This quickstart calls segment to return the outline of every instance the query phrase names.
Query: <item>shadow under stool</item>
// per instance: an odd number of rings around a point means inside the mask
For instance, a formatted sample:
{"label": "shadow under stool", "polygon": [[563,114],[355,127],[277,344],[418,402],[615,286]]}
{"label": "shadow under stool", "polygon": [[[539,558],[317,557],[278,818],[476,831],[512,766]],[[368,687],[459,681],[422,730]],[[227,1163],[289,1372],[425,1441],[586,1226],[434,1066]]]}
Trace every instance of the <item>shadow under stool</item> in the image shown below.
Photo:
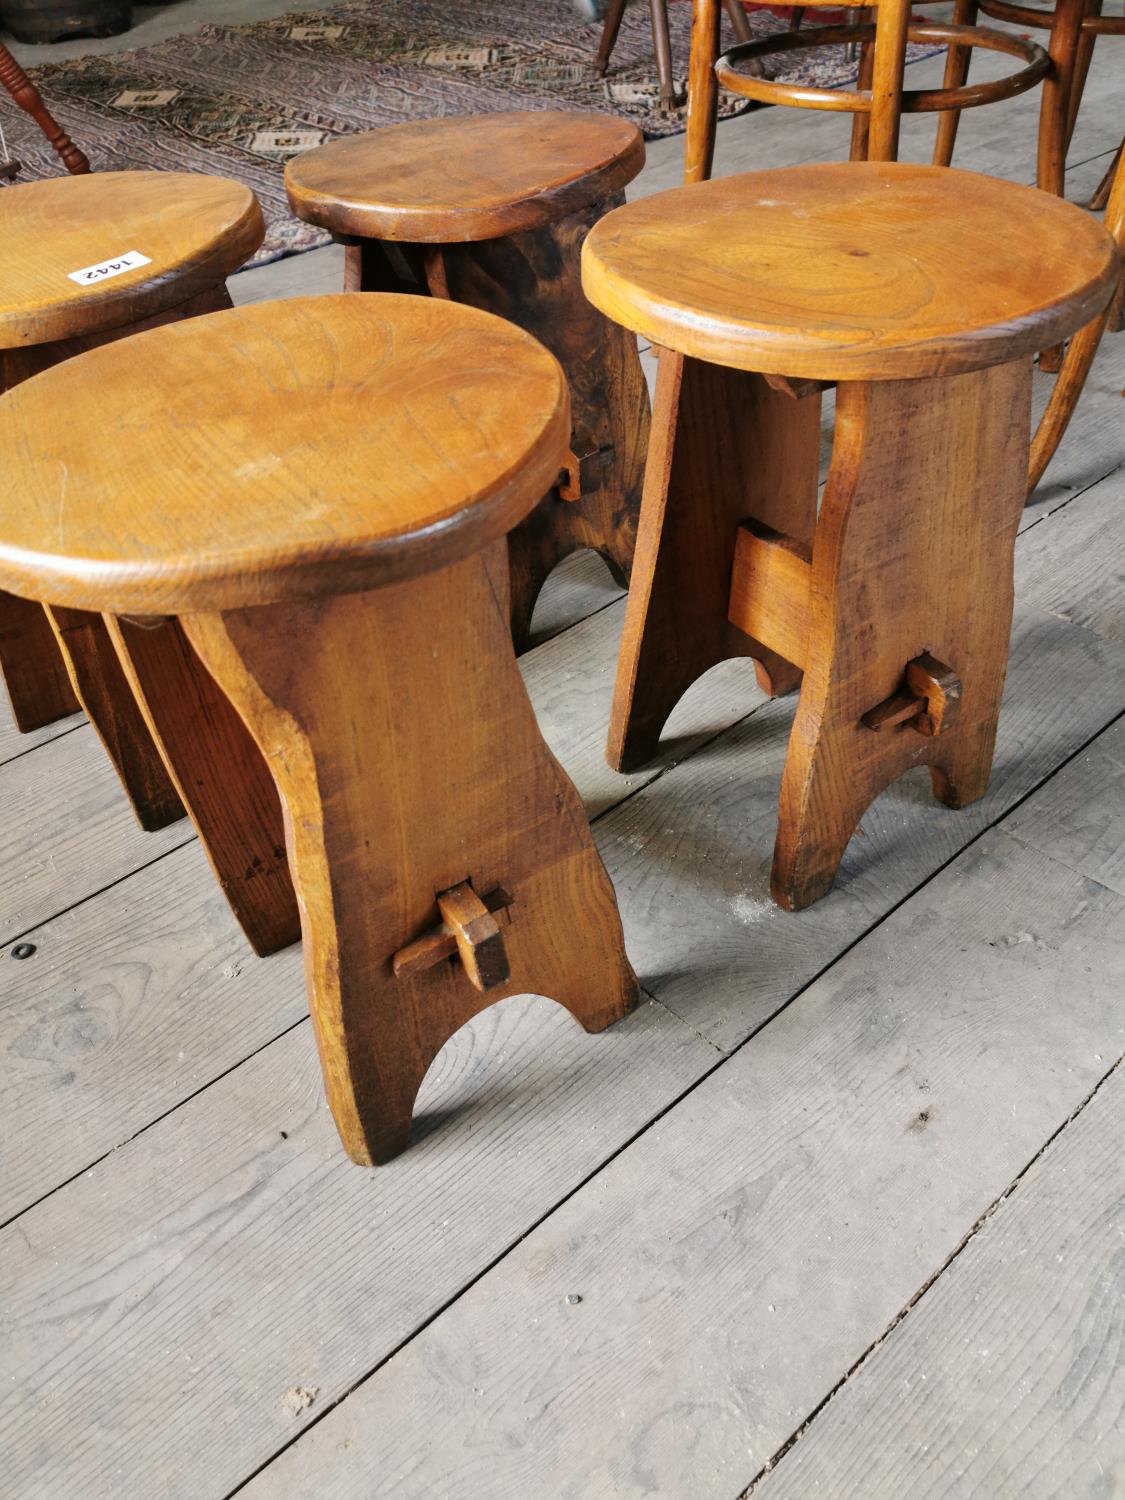
{"label": "shadow under stool", "polygon": [[291,160],[285,172],[290,203],[297,217],[327,229],[347,246],[346,290],[411,292],[465,303],[496,313],[535,335],[561,361],[570,383],[573,425],[565,471],[553,477],[539,504],[509,538],[513,636],[518,652],[527,648],[534,603],[549,572],[568,554],[587,547],[601,554],[618,584],[626,586],[632,561],[649,427],[648,393],[634,337],[592,308],[581,291],[580,249],[588,230],[607,210],[624,202],[624,186],[638,174],[644,162],[644,140],[635,125],[615,117],[550,110],[450,117],[394,126],[329,143]]}
{"label": "shadow under stool", "polygon": [[[257,952],[271,952],[296,940],[300,927],[285,858],[281,812],[271,780],[243,726],[175,627],[157,633],[55,600],[49,607],[0,592],[0,661],[18,728],[28,731],[83,708],[105,746],[142,828],[159,829],[190,812],[233,908]],[[256,198],[241,184],[210,176],[161,172],[106,172],[6,188],[0,246],[0,390],[6,391],[82,353],[149,329],[231,306],[224,282],[259,247],[265,230]],[[110,462],[117,456],[117,432],[128,417],[105,393],[82,387],[65,401],[34,405],[35,421],[11,432],[4,465],[27,460],[84,414]],[[165,435],[169,460],[191,427],[200,371],[191,371],[173,400]],[[67,468],[55,532],[85,486],[84,470]],[[160,379],[128,345],[121,359],[137,358],[139,381]],[[257,813],[256,835],[247,843],[245,808]],[[118,509],[115,520],[127,534],[138,518]]]}
{"label": "shadow under stool", "polygon": [[[310,1004],[330,1106],[349,1156],[363,1164],[388,1160],[408,1142],[413,1101],[427,1067],[449,1036],[480,1009],[510,994],[532,992],[556,999],[592,1032],[617,1021],[638,999],[614,896],[576,791],[542,740],[516,661],[509,632],[505,537],[541,499],[568,449],[570,421],[566,380],[556,360],[531,337],[486,312],[417,296],[339,296],[260,304],[155,330],[71,360],[0,401],[6,499],[0,531],[0,586],[44,603],[120,616],[173,617],[247,727],[278,786],[300,912]],[[101,412],[116,412],[113,445],[103,442]],[[67,410],[69,422],[49,424],[50,411]]]}
{"label": "shadow under stool", "polygon": [[[615,211],[593,230],[582,256],[587,294],[607,315],[648,338],[661,352],[645,493],[613,706],[607,759],[618,770],[632,770],[652,757],[668,714],[692,682],[725,657],[750,656],[769,692],[801,691],[783,776],[772,877],[773,898],[786,909],[803,908],[827,892],[855,827],[879,790],[912,766],[929,765],[937,798],[958,808],[984,795],[990,775],[1012,620],[1014,542],[1026,494],[1033,354],[1098,317],[1118,284],[1119,263],[1111,236],[1085,212],[1044,193],[969,173],[891,163],[850,163],[759,172],[677,189]],[[817,508],[821,391],[836,384],[836,428],[827,486]]]}

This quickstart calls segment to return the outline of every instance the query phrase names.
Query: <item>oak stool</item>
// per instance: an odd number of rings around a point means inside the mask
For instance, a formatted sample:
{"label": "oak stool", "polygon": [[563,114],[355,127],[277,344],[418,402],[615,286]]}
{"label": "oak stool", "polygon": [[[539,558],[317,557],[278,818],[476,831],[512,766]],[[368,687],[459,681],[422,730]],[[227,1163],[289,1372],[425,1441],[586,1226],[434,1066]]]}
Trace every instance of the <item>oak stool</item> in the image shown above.
{"label": "oak stool", "polygon": [[535,600],[551,568],[576,549],[591,548],[602,556],[618,584],[626,586],[633,555],[649,423],[648,395],[634,339],[594,310],[582,294],[579,257],[584,235],[606,210],[624,202],[624,186],[642,169],[644,138],[632,123],[596,114],[550,111],[449,117],[395,126],[335,141],[291,160],[285,172],[290,202],[297,217],[327,229],[347,245],[346,290],[410,291],[466,303],[499,314],[535,335],[559,358],[570,380],[573,426],[566,472],[554,478],[541,503],[509,537],[513,636],[518,651],[526,648]]}
{"label": "oak stool", "polygon": [[[0,522],[0,587],[52,605],[131,616],[173,616],[240,715],[277,780],[301,916],[310,1004],[331,1108],[348,1154],[359,1163],[387,1161],[407,1144],[413,1099],[429,1064],[448,1037],[481,1008],[515,992],[552,996],[593,1032],[620,1018],[638,998],[615,901],[576,791],[542,740],[511,648],[503,539],[540,499],[565,456],[570,430],[566,380],[556,360],[529,335],[477,309],[407,296],[338,296],[255,305],[154,330],[69,361],[0,400],[5,501]],[[103,441],[100,414],[108,403],[117,414],[112,447]]]}
{"label": "oak stool", "polygon": [[[235,911],[257,952],[273,951],[298,937],[297,913],[284,857],[281,815],[272,783],[242,725],[174,628],[154,636],[95,612],[59,606],[52,609],[0,592],[0,661],[18,729],[30,731],[83,707],[108,752],[142,828],[161,828],[190,812]],[[82,352],[148,328],[231,306],[224,282],[259,246],[265,230],[256,197],[242,184],[206,175],[122,171],[49,180],[5,189],[0,248],[0,392]],[[90,392],[78,392],[72,406],[35,407],[48,429],[26,428],[17,439],[24,454],[36,451],[47,430],[65,428],[90,407]],[[120,412],[103,401],[96,431],[111,456]],[[257,834],[248,846],[242,835],[246,805],[261,812]],[[80,470],[71,470],[62,504],[68,506],[84,482]],[[176,396],[188,414],[197,371]],[[11,464],[16,449],[7,447],[3,461]]]}
{"label": "oak stool", "polygon": [[[1032,355],[1098,316],[1114,290],[1120,267],[1111,238],[1089,215],[1039,191],[945,168],[851,162],[766,171],[680,188],[615,211],[593,230],[583,253],[585,287],[595,305],[661,349],[644,503],[613,705],[608,757],[614,767],[628,770],[651,758],[670,710],[693,681],[725,657],[753,657],[770,692],[802,687],[783,776],[771,889],[780,906],[801,909],[825,893],[864,810],[881,789],[910,766],[929,765],[937,798],[956,808],[981,797],[989,780],[1012,618],[1014,541],[1027,485]],[[827,486],[817,514],[821,390],[835,382],[836,428]]]}

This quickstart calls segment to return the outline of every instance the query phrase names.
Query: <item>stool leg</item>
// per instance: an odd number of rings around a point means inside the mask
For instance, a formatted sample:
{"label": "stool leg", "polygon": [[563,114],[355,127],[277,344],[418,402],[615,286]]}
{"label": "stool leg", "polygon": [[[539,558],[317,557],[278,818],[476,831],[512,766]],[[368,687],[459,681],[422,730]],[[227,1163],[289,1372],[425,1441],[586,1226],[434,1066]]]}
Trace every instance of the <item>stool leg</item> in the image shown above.
{"label": "stool leg", "polygon": [[1049,44],[1049,53],[1053,66],[1043,81],[1038,141],[1037,182],[1039,188],[1060,197],[1065,196],[1065,176],[1067,133],[1071,91],[1081,38],[1081,30],[1086,8],[1086,0],[1057,0]]}
{"label": "stool leg", "polygon": [[[968,374],[916,381],[842,384],[838,387],[835,450],[813,547],[809,646],[804,680],[783,776],[772,884],[774,897],[785,909],[801,909],[828,892],[850,836],[872,799],[892,780],[914,765],[930,764],[936,795],[950,806],[964,806],[987,789],[1006,665],[1012,611],[1014,542],[1024,499],[1030,420],[1030,361],[1020,361]],[[906,724],[872,730],[862,717],[903,690],[906,665],[926,653],[952,669],[962,685],[957,715],[943,734],[929,737]]]}
{"label": "stool leg", "polygon": [[[489,563],[479,555],[437,573],[369,592],[184,619],[188,636],[246,721],[274,772],[286,811],[290,856],[301,908],[310,1001],[330,1105],[348,1154],[360,1164],[387,1161],[407,1144],[414,1098],[427,1068],[452,1033],[487,1004],[515,993],[535,992],[558,1000],[591,1032],[606,1027],[633,1007],[639,990],[625,955],[613,889],[597,854],[578,795],[543,742],[512,653],[505,608],[489,586]],[[438,897],[467,884],[495,910],[507,964],[475,977],[442,942]]]}
{"label": "stool leg", "polygon": [[688,85],[688,108],[685,142],[685,183],[693,183],[709,179],[712,171],[717,125],[718,87],[714,69],[720,46],[720,23],[719,0],[693,0],[693,16]]}
{"label": "stool leg", "polygon": [[26,733],[77,712],[80,708],[48,618],[40,604],[0,591],[0,667],[8,693],[16,728]]}
{"label": "stool leg", "polygon": [[[959,109],[939,111],[933,165],[949,166],[952,160],[961,114]],[[947,53],[942,88],[951,89],[964,86],[968,79],[972,51],[972,47],[951,45]],[[978,17],[978,0],[955,0],[953,23],[971,26],[976,24]]]}
{"label": "stool leg", "polygon": [[517,652],[527,647],[534,604],[545,580],[557,563],[577,549],[597,550],[620,585],[628,583],[634,553],[650,421],[648,394],[634,334],[603,317],[587,300],[581,288],[580,255],[585,236],[605,213],[625,201],[619,192],[541,228],[493,240],[442,248],[445,295],[502,316],[535,336],[557,356],[568,376],[572,405],[572,450],[579,460],[581,497],[566,501],[553,489],[508,538],[512,583],[512,630]]}
{"label": "stool leg", "polygon": [[636,560],[626,613],[607,748],[607,762],[617,770],[632,770],[653,758],[667,716],[692,683],[720,661],[746,655],[762,666],[762,686],[776,694],[792,690],[801,678],[798,670],[727,621],[737,523],[752,516],[803,543],[811,542],[816,516],[820,419],[819,394],[797,400],[770,388],[762,377],[731,370],[662,350]]}
{"label": "stool leg", "polygon": [[153,832],[182,818],[186,812],[125,677],[101,615],[81,610],[56,607],[44,611],[55,631],[58,647],[69,671],[74,692],[95,729],[119,777],[142,829]]}
{"label": "stool leg", "polygon": [[287,861],[282,811],[273,779],[249,731],[190,646],[178,623],[170,619],[152,628],[108,617],[104,621],[131,694],[195,827],[220,884],[255,953],[263,957],[300,939],[300,919]]}

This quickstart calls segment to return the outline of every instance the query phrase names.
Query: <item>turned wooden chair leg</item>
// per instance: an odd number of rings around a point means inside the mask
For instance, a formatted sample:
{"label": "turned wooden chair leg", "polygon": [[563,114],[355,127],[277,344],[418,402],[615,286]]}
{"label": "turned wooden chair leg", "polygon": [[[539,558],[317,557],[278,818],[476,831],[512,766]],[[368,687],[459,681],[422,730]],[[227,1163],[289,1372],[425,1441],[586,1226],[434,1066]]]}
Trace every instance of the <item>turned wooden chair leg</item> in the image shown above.
{"label": "turned wooden chair leg", "polygon": [[694,183],[710,179],[712,169],[717,125],[718,86],[713,65],[719,56],[720,34],[720,17],[719,0],[693,0],[693,18],[689,67],[687,123],[685,141],[685,183]]}
{"label": "turned wooden chair leg", "polygon": [[176,620],[143,625],[106,616],[105,624],[139,713],[200,836],[201,843],[235,915],[255,952],[264,957],[300,939],[300,920],[287,860],[282,810],[272,776],[248,729],[191,647]]}
{"label": "turned wooden chair leg", "polygon": [[[947,167],[951,164],[960,120],[961,110],[955,109],[939,111],[933,165]],[[942,87],[948,89],[963,87],[968,81],[972,47],[951,45],[947,51]],[[971,26],[976,24],[979,11],[977,0],[955,0],[953,23]]]}
{"label": "turned wooden chair leg", "polygon": [[627,0],[610,0],[604,21],[602,33],[594,66],[595,75],[602,78],[606,73],[621,26]]}
{"label": "turned wooden chair leg", "polygon": [[882,0],[877,10],[873,73],[871,87],[870,132],[866,158],[871,161],[897,161],[901,111],[901,100],[910,14],[910,0]]}
{"label": "turned wooden chair leg", "polygon": [[186,812],[123,672],[105,624],[100,614],[55,606],[45,611],[54,629],[60,651],[69,671],[74,692],[99,736],[142,828],[150,832],[183,818]]}
{"label": "turned wooden chair leg", "polygon": [[26,733],[78,712],[80,707],[48,617],[40,604],[0,591],[0,668],[8,694],[16,727]]}
{"label": "turned wooden chair leg", "polygon": [[526,232],[468,244],[426,247],[431,293],[488,310],[529,331],[554,353],[567,373],[572,401],[572,449],[577,462],[578,493],[568,500],[555,488],[510,535],[512,636],[518,653],[528,648],[534,603],[556,563],[577,550],[592,548],[602,556],[619,586],[628,585],[633,560],[650,423],[648,391],[634,336],[593,308],[581,289],[580,249],[590,229],[609,210],[624,202],[624,193],[618,192],[558,220]]}
{"label": "turned wooden chair leg", "polygon": [[0,43],[0,82],[15,102],[35,121],[70,174],[82,175],[90,173],[89,161],[49,112],[40,94],[6,46]]}
{"label": "turned wooden chair leg", "polygon": [[[431,1061],[452,1033],[480,1009],[507,994],[536,992],[562,1003],[590,1031],[606,1027],[633,1007],[639,990],[624,952],[614,896],[576,793],[541,739],[510,645],[506,613],[489,587],[487,562],[479,554],[439,572],[367,592],[184,619],[185,629],[211,671],[231,697],[274,769],[286,808],[291,860],[300,897],[311,1006],[331,1108],[349,1156],[363,1164],[388,1160],[407,1143],[414,1097]],[[465,968],[442,920],[476,905],[482,933],[493,919],[503,941],[488,943],[488,974]]]}
{"label": "turned wooden chair leg", "polygon": [[1123,147],[1119,147],[1113,158],[1109,167],[1091,197],[1089,206],[1092,212],[1100,212],[1107,207],[1117,172],[1122,159]]}
{"label": "turned wooden chair leg", "polygon": [[792,690],[800,680],[799,670],[728,622],[728,599],[738,523],[749,515],[805,544],[811,542],[816,514],[820,424],[819,395],[796,399],[770,388],[763,377],[661,352],[653,426],[634,573],[628,601],[607,748],[608,763],[617,770],[631,770],[652,759],[668,714],[693,682],[721,660],[741,656],[754,658],[763,687],[777,695]]}
{"label": "turned wooden chair leg", "polygon": [[[812,550],[810,626],[803,684],[783,775],[772,881],[773,898],[787,910],[803,909],[828,891],[849,840],[869,803],[890,781],[914,765],[929,764],[939,800],[958,808],[980,797],[988,786],[1012,614],[1014,544],[1024,497],[1022,470],[1030,419],[1030,362],[1021,360],[969,374],[911,381],[839,384],[834,455]],[[949,671],[954,709],[936,735],[911,709],[909,665],[930,657]]]}
{"label": "turned wooden chair leg", "polygon": [[668,0],[650,0],[651,22],[660,91],[661,104],[666,108],[673,108],[677,102],[673,66],[669,20],[667,6]]}
{"label": "turned wooden chair leg", "polygon": [[[869,152],[871,117],[868,112],[857,112],[852,118],[849,159],[853,161],[867,161]],[[874,72],[874,61],[875,51],[873,42],[865,42],[860,45],[859,64],[857,78],[857,88],[861,91],[869,91],[872,87]]]}

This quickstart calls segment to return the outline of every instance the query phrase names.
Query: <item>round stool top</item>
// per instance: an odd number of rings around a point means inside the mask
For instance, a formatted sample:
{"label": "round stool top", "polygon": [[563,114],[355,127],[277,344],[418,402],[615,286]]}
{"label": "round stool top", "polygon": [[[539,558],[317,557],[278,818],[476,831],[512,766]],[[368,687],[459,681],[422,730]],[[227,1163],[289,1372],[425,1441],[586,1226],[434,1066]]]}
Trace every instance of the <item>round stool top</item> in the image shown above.
{"label": "round stool top", "polygon": [[271,302],[194,318],[102,345],[23,382],[0,401],[0,589],[51,603],[120,614],[183,613],[237,608],[291,598],[359,591],[445,566],[505,535],[555,484],[569,445],[569,398],[558,361],[530,336],[494,315],[451,302],[390,294],[342,295]]}
{"label": "round stool top", "polygon": [[1110,296],[1120,269],[1111,238],[1092,216],[1045,193],[967,172],[895,163],[836,163],[794,167],[740,175],[666,192],[613,211],[594,227],[583,249],[583,282],[588,298],[609,317],[660,345],[723,366],[816,379],[895,379],[958,373],[1029,355],[1064,338],[1099,314]]}
{"label": "round stool top", "polygon": [[636,126],[619,118],[590,113],[521,111],[477,116],[452,116],[399,125],[334,141],[292,159],[285,170],[290,204],[296,216],[340,235],[419,243],[454,243],[495,238],[552,222],[623,186],[639,172],[644,161],[644,139]]}
{"label": "round stool top", "polygon": [[261,213],[253,193],[239,182],[197,174],[133,171],[70,176],[5,188],[0,226],[0,348],[24,347],[99,332],[152,316],[218,285],[255,251],[265,235]]}

